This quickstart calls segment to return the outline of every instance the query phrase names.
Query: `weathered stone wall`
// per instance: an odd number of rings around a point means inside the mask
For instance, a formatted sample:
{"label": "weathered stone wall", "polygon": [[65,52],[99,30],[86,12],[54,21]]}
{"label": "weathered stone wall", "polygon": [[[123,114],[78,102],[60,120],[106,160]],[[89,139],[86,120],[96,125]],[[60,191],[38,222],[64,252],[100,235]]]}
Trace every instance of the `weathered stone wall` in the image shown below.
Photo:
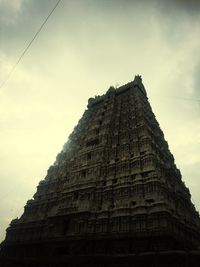
{"label": "weathered stone wall", "polygon": [[[199,245],[200,221],[199,216],[190,200],[190,193],[182,181],[180,172],[176,167],[173,157],[169,150],[168,145],[153,113],[140,77],[136,77],[134,81],[117,89],[110,88],[105,95],[89,99],[88,107],[55,161],[54,165],[50,167],[44,180],[40,182],[33,199],[28,201],[23,214],[19,219],[13,221],[7,231],[6,239],[3,245],[3,250],[12,253],[13,248],[20,254],[27,255],[23,245],[33,242],[37,245],[48,241],[50,245],[56,242],[70,242],[75,245],[66,245],[67,250],[74,252],[74,247],[79,246],[74,240],[94,239],[111,240],[107,243],[116,246],[116,253],[123,253],[125,247],[137,242],[138,249],[144,248],[148,251],[147,235],[152,237],[159,236],[156,247],[161,249],[194,248]],[[100,241],[95,241],[97,252],[105,249]],[[111,242],[117,235],[121,235],[119,242]],[[140,237],[141,243],[137,240],[136,236]],[[58,245],[52,245],[55,251]],[[79,253],[84,253],[84,250],[79,249]],[[171,237],[170,242],[166,236]],[[175,247],[171,247],[174,241]]]}

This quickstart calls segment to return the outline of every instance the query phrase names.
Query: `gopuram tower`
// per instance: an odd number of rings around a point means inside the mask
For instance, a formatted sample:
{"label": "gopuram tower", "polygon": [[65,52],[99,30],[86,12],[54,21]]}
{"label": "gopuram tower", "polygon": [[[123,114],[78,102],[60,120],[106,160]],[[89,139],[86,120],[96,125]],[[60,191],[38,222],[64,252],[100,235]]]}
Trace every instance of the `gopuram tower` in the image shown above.
{"label": "gopuram tower", "polygon": [[200,259],[198,248],[200,244],[200,217],[191,201],[191,195],[181,179],[181,174],[174,163],[174,159],[149,103],[145,89],[140,76],[136,76],[133,81],[116,89],[111,86],[105,95],[89,99],[87,108],[56,160],[54,165],[50,167],[44,180],[40,181],[33,199],[27,201],[22,217],[12,221],[7,231],[6,239],[1,245],[0,255],[1,266],[30,266],[34,267],[77,266],[118,266],[123,267],[140,266],[197,266]]}

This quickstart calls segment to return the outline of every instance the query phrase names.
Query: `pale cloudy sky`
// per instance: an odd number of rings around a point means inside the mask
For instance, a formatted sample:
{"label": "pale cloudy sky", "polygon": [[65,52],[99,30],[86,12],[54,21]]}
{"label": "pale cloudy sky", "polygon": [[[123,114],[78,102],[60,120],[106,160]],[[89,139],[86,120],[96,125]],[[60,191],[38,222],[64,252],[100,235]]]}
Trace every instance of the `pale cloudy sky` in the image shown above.
{"label": "pale cloudy sky", "polygon": [[[141,74],[153,109],[164,133],[177,164],[181,171],[185,182],[189,188],[196,207],[200,210],[200,197],[199,193],[200,181],[200,1],[190,0],[146,0],[141,1],[115,0],[63,0],[58,7],[9,80],[0,90],[0,240],[4,238],[5,230],[12,218],[20,216],[26,201],[32,197],[39,181],[45,177],[47,169],[54,162],[57,155],[86,108],[88,98],[92,96],[105,93],[110,85],[122,85],[134,79],[135,74]],[[5,80],[10,70],[22,52],[53,7],[57,0],[0,0],[0,83]]]}

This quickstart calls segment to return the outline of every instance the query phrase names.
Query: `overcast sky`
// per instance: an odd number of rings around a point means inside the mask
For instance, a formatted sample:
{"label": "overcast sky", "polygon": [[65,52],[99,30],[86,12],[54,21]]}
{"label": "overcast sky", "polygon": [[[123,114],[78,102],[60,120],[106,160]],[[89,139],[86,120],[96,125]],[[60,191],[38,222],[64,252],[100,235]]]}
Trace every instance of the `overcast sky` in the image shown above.
{"label": "overcast sky", "polygon": [[[154,112],[169,144],[170,149],[174,156],[177,166],[181,171],[183,179],[190,190],[195,207],[200,210],[200,196],[199,192],[200,182],[200,1],[174,0],[146,0],[141,1],[111,0],[63,0],[57,8],[9,80],[0,90],[0,240],[5,237],[5,230],[8,226],[11,219],[21,215],[27,200],[31,199],[36,190],[37,183],[43,179],[49,166],[54,162],[57,155],[86,108],[88,97],[105,93],[110,85],[119,86],[134,79],[135,74],[141,74]],[[5,80],[9,72],[19,57],[55,4],[58,0],[0,0],[0,84]]]}

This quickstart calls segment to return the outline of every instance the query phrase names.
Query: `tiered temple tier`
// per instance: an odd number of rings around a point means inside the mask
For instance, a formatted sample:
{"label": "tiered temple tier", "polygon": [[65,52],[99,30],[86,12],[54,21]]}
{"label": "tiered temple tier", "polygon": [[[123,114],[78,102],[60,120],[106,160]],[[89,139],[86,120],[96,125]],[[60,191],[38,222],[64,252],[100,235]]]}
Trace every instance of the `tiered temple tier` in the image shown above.
{"label": "tiered temple tier", "polygon": [[[47,175],[39,184],[33,199],[28,201],[23,214],[20,218],[13,221],[7,231],[6,239],[3,244],[3,251],[9,255],[26,255],[26,249],[30,255],[37,255],[42,248],[47,255],[54,253],[80,254],[95,253],[131,253],[136,250],[149,251],[151,245],[156,250],[195,248],[199,247],[200,219],[190,199],[190,193],[182,181],[180,172],[176,167],[173,156],[170,152],[166,141],[148,101],[145,90],[140,77],[136,75],[135,80],[117,89],[111,87],[106,94],[89,100],[87,109],[62,150],[53,166],[49,168]],[[86,240],[87,248],[83,240]]]}

